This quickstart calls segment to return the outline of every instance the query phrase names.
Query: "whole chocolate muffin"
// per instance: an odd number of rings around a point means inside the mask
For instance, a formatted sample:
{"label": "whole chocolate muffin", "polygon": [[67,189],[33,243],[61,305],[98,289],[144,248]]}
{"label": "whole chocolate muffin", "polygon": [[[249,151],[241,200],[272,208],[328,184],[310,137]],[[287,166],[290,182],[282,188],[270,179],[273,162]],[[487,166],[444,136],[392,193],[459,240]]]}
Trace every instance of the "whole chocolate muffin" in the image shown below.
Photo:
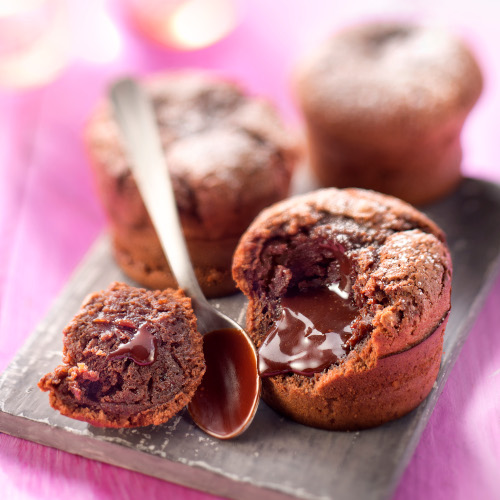
{"label": "whole chocolate muffin", "polygon": [[311,166],[322,186],[367,188],[399,197],[413,204],[425,204],[444,196],[456,188],[461,178],[462,151],[460,137],[464,122],[482,91],[483,79],[476,59],[462,41],[444,29],[403,22],[373,22],[347,28],[334,35],[299,65],[296,72],[295,93],[305,118]]}
{"label": "whole chocolate muffin", "polygon": [[107,290],[92,294],[85,300],[79,312],[64,330],[63,364],[40,380],[39,387],[44,391],[49,391],[50,404],[62,414],[97,426],[112,427],[135,427],[166,422],[190,401],[204,374],[205,368],[201,334],[197,330],[195,317],[191,308],[191,301],[179,290],[149,291],[114,282]]}
{"label": "whole chocolate muffin", "polygon": [[351,430],[378,425],[403,415],[417,406],[431,390],[440,366],[444,331],[450,307],[452,265],[442,231],[424,215],[409,205],[393,197],[359,189],[338,190],[331,188],[295,197],[276,204],[261,213],[242,237],[234,257],[233,274],[238,286],[248,298],[247,330],[259,351],[259,366],[263,381],[263,398],[271,406],[301,423],[326,429]]}
{"label": "whole chocolate muffin", "polygon": [[[292,172],[298,156],[294,142],[273,108],[264,100],[247,96],[233,83],[197,72],[180,72],[149,77],[144,83],[152,99],[168,167],[170,171],[184,233],[199,282],[207,296],[223,295],[236,290],[231,275],[231,259],[240,236],[261,209],[287,196]],[[109,218],[115,256],[118,263],[129,276],[143,285],[153,288],[175,287],[176,283],[169,269],[158,239],[133,179],[119,134],[108,104],[104,103],[96,111],[87,127],[86,142],[96,177],[98,190]]]}

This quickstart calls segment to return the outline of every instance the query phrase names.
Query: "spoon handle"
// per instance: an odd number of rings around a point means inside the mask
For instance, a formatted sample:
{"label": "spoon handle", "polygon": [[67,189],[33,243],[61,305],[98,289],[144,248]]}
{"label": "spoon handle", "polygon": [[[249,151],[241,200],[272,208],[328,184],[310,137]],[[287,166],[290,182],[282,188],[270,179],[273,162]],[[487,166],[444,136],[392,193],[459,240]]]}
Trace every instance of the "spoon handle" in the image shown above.
{"label": "spoon handle", "polygon": [[158,235],[161,244],[169,263],[170,269],[178,284],[193,301],[193,306],[205,307],[208,303],[199,285],[192,266],[180,221],[170,176],[165,159],[151,103],[144,91],[133,79],[124,78],[111,87],[110,93],[116,119],[124,139],[124,145],[132,161],[130,166],[140,192]]}

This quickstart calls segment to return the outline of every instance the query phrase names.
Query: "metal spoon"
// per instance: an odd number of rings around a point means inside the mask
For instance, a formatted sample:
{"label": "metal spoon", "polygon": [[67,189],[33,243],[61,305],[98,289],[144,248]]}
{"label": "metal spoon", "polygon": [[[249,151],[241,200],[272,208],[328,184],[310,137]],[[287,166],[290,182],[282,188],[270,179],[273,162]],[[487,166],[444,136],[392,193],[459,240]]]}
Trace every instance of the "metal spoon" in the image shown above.
{"label": "metal spoon", "polygon": [[179,285],[192,300],[193,309],[198,321],[198,329],[204,335],[203,339],[206,369],[202,382],[188,408],[195,423],[205,432],[220,439],[229,439],[241,434],[250,424],[255,414],[260,399],[261,381],[258,373],[257,354],[255,348],[245,331],[235,322],[211,306],[205,297],[197,281],[190,259],[182,230],[170,177],[157,128],[156,121],[149,98],[139,85],[131,79],[123,79],[111,86],[110,95],[116,120],[120,128],[131,163],[131,169],[168,261],[171,270]]}

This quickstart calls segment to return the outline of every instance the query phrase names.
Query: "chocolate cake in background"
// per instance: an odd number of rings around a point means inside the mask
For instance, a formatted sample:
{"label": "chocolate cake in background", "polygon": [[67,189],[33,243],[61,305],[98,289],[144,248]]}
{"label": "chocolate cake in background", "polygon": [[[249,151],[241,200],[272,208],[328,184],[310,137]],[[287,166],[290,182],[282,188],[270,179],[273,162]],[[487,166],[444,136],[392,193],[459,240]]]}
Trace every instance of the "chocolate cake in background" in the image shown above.
{"label": "chocolate cake in background", "polygon": [[460,182],[462,154],[460,135],[464,122],[480,95],[483,84],[482,74],[475,57],[463,41],[453,34],[437,26],[424,26],[408,22],[374,21],[345,28],[334,35],[301,61],[295,71],[294,86],[296,98],[305,120],[311,169],[322,186],[367,188],[395,196],[417,205],[427,204],[452,192]]}
{"label": "chocolate cake in background", "polygon": [[[151,76],[143,82],[152,99],[174,188],[184,232],[198,279],[206,296],[219,296],[234,292],[235,288],[231,275],[231,259],[240,236],[260,210],[288,195],[291,176],[299,156],[297,144],[271,105],[262,99],[248,96],[234,83],[195,70]],[[121,268],[132,278],[144,286],[158,289],[176,286],[157,237],[133,179],[119,134],[107,103],[103,102],[94,113],[87,126],[85,140],[97,182],[98,191],[109,219],[115,257]]]}

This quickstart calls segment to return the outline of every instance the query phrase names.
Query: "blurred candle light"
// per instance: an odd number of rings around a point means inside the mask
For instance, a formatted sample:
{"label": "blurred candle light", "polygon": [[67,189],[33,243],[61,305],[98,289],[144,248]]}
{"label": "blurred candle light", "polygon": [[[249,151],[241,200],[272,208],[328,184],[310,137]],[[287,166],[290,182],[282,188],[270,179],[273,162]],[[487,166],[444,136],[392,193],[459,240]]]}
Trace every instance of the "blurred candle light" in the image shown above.
{"label": "blurred candle light", "polygon": [[77,55],[83,59],[92,63],[102,64],[111,62],[118,57],[122,49],[122,41],[120,33],[111,16],[107,8],[107,3],[102,0],[91,0],[91,2],[82,2],[78,7],[74,9],[73,15],[75,16],[74,22],[84,23],[91,28],[88,30],[81,30],[77,33],[75,42]]}
{"label": "blurred candle light", "polygon": [[44,84],[53,79],[64,66],[68,58],[69,38],[68,27],[67,8],[65,0],[0,0],[0,85],[8,87],[26,87]]}
{"label": "blurred candle light", "polygon": [[232,0],[128,0],[128,7],[132,18],[136,25],[149,37],[165,45],[183,50],[194,50],[209,46],[229,34],[235,27],[238,21],[237,2]]}
{"label": "blurred candle light", "polygon": [[188,49],[196,49],[210,45],[229,33],[235,27],[236,19],[234,4],[229,0],[189,0],[179,6],[168,21],[168,31],[178,46]]}

